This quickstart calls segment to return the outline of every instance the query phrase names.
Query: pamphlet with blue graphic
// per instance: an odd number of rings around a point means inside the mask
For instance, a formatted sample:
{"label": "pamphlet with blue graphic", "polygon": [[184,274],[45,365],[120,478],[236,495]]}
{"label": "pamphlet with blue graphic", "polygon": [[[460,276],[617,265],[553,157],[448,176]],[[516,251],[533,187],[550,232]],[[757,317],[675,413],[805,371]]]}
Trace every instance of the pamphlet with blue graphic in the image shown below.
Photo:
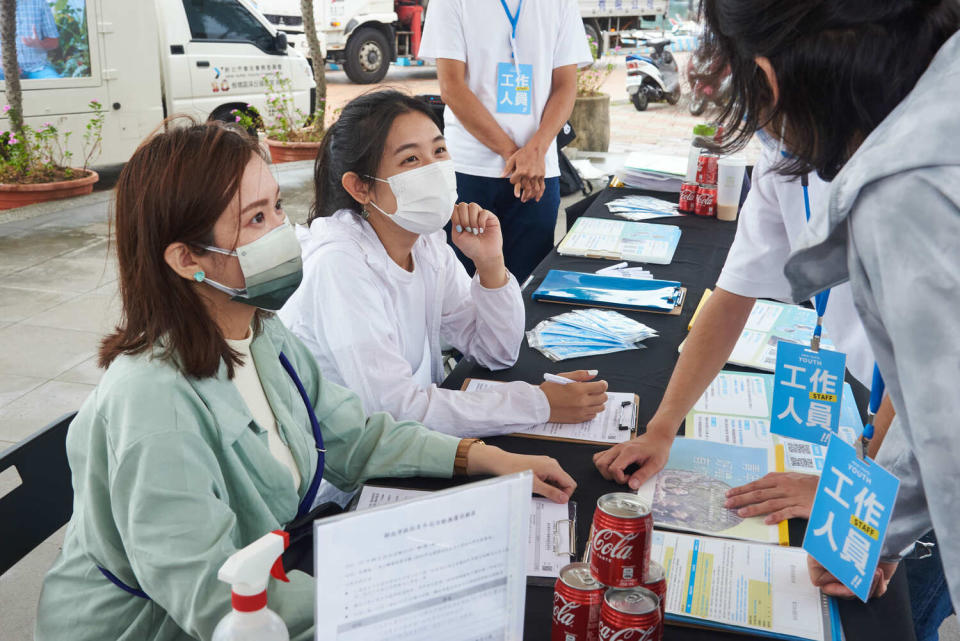
{"label": "pamphlet with blue graphic", "polygon": [[838,641],[842,636],[838,609],[835,601],[821,593],[809,580],[805,554],[802,549],[696,536],[656,530],[652,538],[651,559],[664,566],[667,577],[665,608],[667,623],[710,628],[771,638],[810,641]]}
{"label": "pamphlet with blue graphic", "polygon": [[770,471],[768,450],[760,447],[748,447],[693,439],[677,438],[673,445],[665,468],[637,490],[638,494],[652,504],[653,521],[657,526],[691,532],[770,543],[789,543],[781,539],[778,525],[766,525],[761,517],[740,517],[735,510],[725,508],[726,492],[731,489],[759,479]]}
{"label": "pamphlet with blue graphic", "polygon": [[579,218],[558,246],[557,251],[562,255],[580,256],[658,264],[669,264],[672,260],[681,235],[681,229],[674,225],[594,218],[585,216]]}
{"label": "pamphlet with blue graphic", "polygon": [[[801,306],[763,300],[757,300],[727,363],[773,372],[776,364],[777,345],[781,342],[809,345],[816,324],[817,314],[815,310]],[[820,347],[827,350],[832,350],[836,347],[824,331]]]}
{"label": "pamphlet with blue graphic", "polygon": [[[826,452],[825,446],[772,434],[770,427],[774,379],[773,375],[728,371],[719,373],[686,417],[685,438],[767,449],[770,455],[770,468],[778,471],[799,472],[819,475],[823,469]],[[844,382],[839,421],[838,433],[845,442],[853,444],[861,438],[863,427],[850,385]]]}

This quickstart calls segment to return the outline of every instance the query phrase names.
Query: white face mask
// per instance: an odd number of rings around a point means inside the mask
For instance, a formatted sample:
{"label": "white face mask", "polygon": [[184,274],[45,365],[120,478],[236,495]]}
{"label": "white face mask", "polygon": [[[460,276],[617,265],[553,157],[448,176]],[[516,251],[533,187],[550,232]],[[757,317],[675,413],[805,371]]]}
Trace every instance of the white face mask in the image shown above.
{"label": "white face mask", "polygon": [[397,211],[390,215],[371,200],[370,204],[402,228],[412,233],[421,234],[430,234],[442,229],[450,219],[457,200],[456,176],[452,160],[443,160],[392,176],[385,180],[375,177],[367,176],[378,181],[388,183],[397,201]]}

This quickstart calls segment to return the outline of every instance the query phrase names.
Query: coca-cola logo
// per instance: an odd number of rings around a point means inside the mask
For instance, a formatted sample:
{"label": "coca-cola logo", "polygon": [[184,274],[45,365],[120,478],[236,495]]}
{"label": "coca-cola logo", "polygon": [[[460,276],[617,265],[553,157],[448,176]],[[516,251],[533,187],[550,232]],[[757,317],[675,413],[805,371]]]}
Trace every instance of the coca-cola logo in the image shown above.
{"label": "coca-cola logo", "polygon": [[555,593],[553,611],[554,622],[567,627],[571,627],[575,620],[575,615],[574,611],[580,607],[580,604],[568,601],[559,594]]}
{"label": "coca-cola logo", "polygon": [[714,199],[714,194],[710,192],[704,192],[700,191],[702,192],[698,192],[696,200],[698,204],[709,205],[713,203]]}
{"label": "coca-cola logo", "polygon": [[646,629],[632,628],[628,628],[620,630],[615,630],[601,622],[599,629],[599,638],[603,641],[646,641],[652,638],[653,634],[657,631],[657,625]]}
{"label": "coca-cola logo", "polygon": [[631,542],[638,538],[640,533],[636,532],[629,534],[623,534],[614,530],[604,529],[596,533],[592,545],[592,550],[597,553],[607,558],[613,559],[626,560],[631,557],[633,549]]}

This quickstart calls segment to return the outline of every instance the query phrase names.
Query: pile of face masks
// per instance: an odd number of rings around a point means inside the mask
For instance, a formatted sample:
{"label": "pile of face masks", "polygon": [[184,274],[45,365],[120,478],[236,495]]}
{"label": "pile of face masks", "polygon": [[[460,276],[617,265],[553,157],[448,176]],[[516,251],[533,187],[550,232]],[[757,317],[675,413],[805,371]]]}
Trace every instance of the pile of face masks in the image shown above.
{"label": "pile of face masks", "polygon": [[658,335],[655,330],[618,312],[598,309],[578,309],[541,322],[526,334],[529,345],[551,360],[555,361],[643,348],[639,343],[644,340]]}

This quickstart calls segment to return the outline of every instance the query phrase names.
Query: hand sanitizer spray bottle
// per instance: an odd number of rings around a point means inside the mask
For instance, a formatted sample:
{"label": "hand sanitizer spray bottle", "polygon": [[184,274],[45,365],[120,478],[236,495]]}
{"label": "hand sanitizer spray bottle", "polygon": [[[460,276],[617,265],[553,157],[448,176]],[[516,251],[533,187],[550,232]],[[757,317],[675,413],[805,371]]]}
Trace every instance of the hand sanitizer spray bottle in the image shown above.
{"label": "hand sanitizer spray bottle", "polygon": [[289,633],[282,619],[267,607],[267,587],[270,576],[288,582],[282,566],[281,555],[289,543],[289,534],[278,530],[265,535],[251,544],[230,556],[220,569],[218,579],[231,585],[233,610],[222,619],[214,630],[212,641],[289,641]]}

